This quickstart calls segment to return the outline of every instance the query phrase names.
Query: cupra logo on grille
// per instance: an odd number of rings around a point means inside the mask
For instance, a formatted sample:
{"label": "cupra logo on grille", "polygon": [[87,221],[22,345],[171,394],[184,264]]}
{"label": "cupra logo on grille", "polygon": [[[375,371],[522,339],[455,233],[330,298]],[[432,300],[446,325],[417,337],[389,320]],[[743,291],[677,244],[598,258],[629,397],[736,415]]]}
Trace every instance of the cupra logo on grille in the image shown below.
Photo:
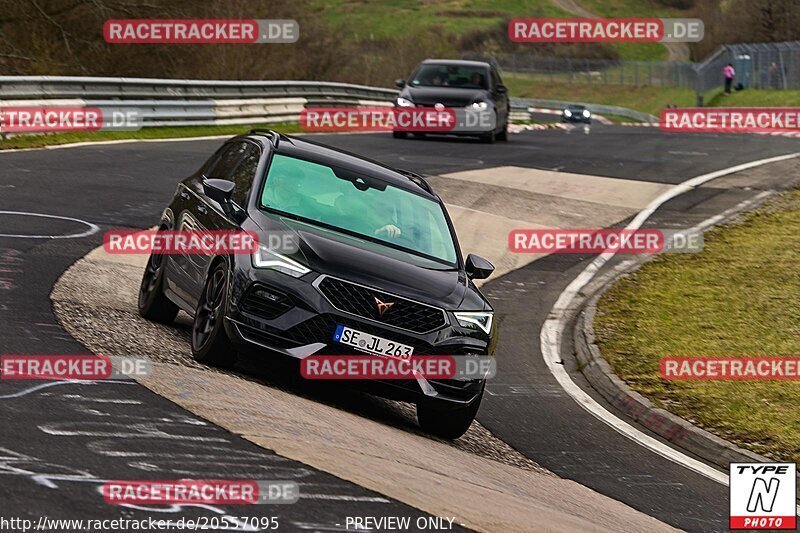
{"label": "cupra logo on grille", "polygon": [[396,302],[382,302],[379,298],[375,297],[374,298],[377,307],[378,315],[381,316],[393,306]]}

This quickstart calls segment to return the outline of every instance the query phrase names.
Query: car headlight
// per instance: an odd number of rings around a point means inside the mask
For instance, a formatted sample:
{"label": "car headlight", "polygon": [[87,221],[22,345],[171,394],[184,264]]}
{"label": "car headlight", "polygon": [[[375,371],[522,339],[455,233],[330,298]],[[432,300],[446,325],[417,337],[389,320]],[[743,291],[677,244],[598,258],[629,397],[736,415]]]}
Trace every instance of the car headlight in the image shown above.
{"label": "car headlight", "polygon": [[568,117],[572,116],[572,112],[570,110],[566,109],[565,111],[564,109],[564,114],[567,118]]}
{"label": "car headlight", "polygon": [[591,115],[590,111],[588,110],[584,110],[583,113],[582,113],[585,118],[589,118]]}
{"label": "car headlight", "polygon": [[275,270],[291,276],[298,278],[310,272],[310,269],[299,263],[287,257],[272,251],[263,246],[260,246],[252,256],[252,263],[255,268],[259,268]]}
{"label": "car headlight", "polygon": [[415,105],[413,102],[405,98],[401,97],[397,97],[396,102],[397,106],[402,107],[414,107]]}
{"label": "car headlight", "polygon": [[482,101],[478,101],[480,102],[475,102],[470,105],[470,108],[475,111],[482,111],[486,110],[489,106],[488,102]]}
{"label": "car headlight", "polygon": [[478,328],[489,334],[491,333],[493,317],[493,312],[453,312],[458,322],[462,327],[469,328]]}

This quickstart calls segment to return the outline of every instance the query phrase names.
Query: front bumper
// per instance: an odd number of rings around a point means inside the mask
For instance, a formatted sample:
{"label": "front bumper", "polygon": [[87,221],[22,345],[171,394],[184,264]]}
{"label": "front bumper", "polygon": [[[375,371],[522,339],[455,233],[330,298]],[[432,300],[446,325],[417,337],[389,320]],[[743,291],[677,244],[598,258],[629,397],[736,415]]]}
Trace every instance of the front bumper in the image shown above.
{"label": "front bumper", "polygon": [[583,123],[590,124],[592,121],[592,117],[585,117],[581,115],[573,115],[570,117],[563,115],[561,117],[562,122],[577,123]]}
{"label": "front bumper", "polygon": [[[418,130],[410,126],[402,127],[395,127],[392,131],[396,133],[402,133],[416,135],[442,135],[465,136],[485,136],[497,131],[498,126],[497,119],[497,111],[492,105],[486,109],[478,110],[467,107],[452,107],[440,109],[443,113],[445,109],[452,114],[454,124],[452,128],[435,128]],[[408,111],[412,113],[421,112],[435,112],[436,108],[433,106],[417,105],[413,107],[399,107],[395,106],[394,110]]]}
{"label": "front bumper", "polygon": [[[414,347],[414,355],[490,355],[493,349],[489,336],[461,327],[449,313],[445,312],[442,324],[425,333],[419,333],[337,309],[318,287],[321,276],[312,272],[299,280],[274,271],[250,269],[245,273],[240,271],[232,286],[225,326],[229,336],[240,349],[255,353],[274,352],[300,359],[317,355],[352,355],[354,350],[332,340],[338,324]],[[421,377],[414,380],[396,380],[348,381],[375,394],[398,400],[414,402],[432,399],[467,405],[477,398],[483,390],[484,380],[427,380]]]}

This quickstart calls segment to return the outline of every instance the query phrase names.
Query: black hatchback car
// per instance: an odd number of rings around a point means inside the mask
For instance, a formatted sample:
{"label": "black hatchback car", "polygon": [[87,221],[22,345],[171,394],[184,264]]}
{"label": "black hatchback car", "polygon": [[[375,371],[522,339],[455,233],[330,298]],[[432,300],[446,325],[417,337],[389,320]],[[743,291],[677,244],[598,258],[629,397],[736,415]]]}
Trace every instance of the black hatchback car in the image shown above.
{"label": "black hatchback car", "polygon": [[[452,109],[468,111],[472,113],[489,113],[494,118],[491,122],[493,128],[488,131],[480,130],[473,131],[465,130],[450,132],[456,134],[478,136],[485,142],[491,143],[497,140],[507,140],[507,127],[510,116],[510,104],[507,87],[503,84],[497,69],[489,63],[476,61],[427,59],[418,65],[408,80],[398,79],[395,84],[402,89],[395,101],[395,106],[400,108],[419,107],[435,108],[437,105]],[[405,137],[408,132],[398,130],[393,134],[399,138]],[[425,132],[411,132],[420,135]]]}
{"label": "black hatchback car", "polygon": [[571,123],[578,122],[588,124],[592,124],[592,114],[584,105],[570,104],[563,109],[561,116],[561,121]]}
{"label": "black hatchback car", "polygon": [[[193,316],[192,351],[197,362],[230,368],[236,361],[238,352],[291,356],[295,358],[352,354],[354,349],[339,342],[343,328],[406,347],[416,355],[493,355],[496,329],[492,308],[471,280],[489,277],[494,267],[486,260],[471,254],[463,260],[452,223],[442,201],[422,177],[303,139],[264,130],[255,130],[227,141],[195,174],[182,181],[159,223],[160,231],[255,231],[261,244],[256,253],[223,255],[150,255],[141,284],[137,306],[143,318],[170,323],[181,308]],[[483,395],[485,379],[435,380],[420,376],[413,380],[364,381],[359,384],[383,396],[416,403],[419,423],[426,432],[450,439],[464,434],[474,418]],[[270,235],[291,235],[296,245],[291,251],[263,246]]]}

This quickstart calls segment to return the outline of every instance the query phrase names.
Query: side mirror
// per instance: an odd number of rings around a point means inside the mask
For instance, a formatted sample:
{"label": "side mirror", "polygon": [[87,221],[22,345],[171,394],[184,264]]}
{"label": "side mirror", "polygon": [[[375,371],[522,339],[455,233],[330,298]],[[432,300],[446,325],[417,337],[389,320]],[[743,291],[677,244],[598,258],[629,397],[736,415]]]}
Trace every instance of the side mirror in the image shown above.
{"label": "side mirror", "polygon": [[470,279],[486,279],[492,274],[495,268],[488,260],[474,254],[469,254],[466,259],[465,268],[467,274]]}
{"label": "side mirror", "polygon": [[395,85],[400,88],[402,88],[406,86],[405,80],[401,79],[396,79],[395,81]]}
{"label": "side mirror", "polygon": [[239,218],[231,198],[235,188],[235,183],[227,180],[217,179],[206,179],[202,181],[204,193],[207,197],[219,203],[226,215],[239,223],[241,222]]}
{"label": "side mirror", "polygon": [[498,84],[496,87],[496,92],[499,94],[504,94],[508,92],[508,87],[502,84]]}
{"label": "side mirror", "polygon": [[235,186],[234,182],[218,179],[207,179],[202,182],[205,195],[222,205],[230,203]]}

